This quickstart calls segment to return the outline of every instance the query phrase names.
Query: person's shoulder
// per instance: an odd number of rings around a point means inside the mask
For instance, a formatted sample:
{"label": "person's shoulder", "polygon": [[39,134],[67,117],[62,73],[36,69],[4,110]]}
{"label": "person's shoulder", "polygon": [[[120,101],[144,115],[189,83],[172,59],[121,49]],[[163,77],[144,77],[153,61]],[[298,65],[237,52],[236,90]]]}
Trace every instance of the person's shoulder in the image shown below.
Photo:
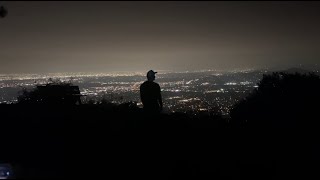
{"label": "person's shoulder", "polygon": [[153,86],[159,88],[160,88],[160,85],[158,83],[154,82],[153,81]]}
{"label": "person's shoulder", "polygon": [[154,82],[151,83],[156,86],[160,86],[158,83]]}
{"label": "person's shoulder", "polygon": [[148,82],[146,81],[144,82],[140,85],[140,89],[142,87],[148,86],[147,85]]}

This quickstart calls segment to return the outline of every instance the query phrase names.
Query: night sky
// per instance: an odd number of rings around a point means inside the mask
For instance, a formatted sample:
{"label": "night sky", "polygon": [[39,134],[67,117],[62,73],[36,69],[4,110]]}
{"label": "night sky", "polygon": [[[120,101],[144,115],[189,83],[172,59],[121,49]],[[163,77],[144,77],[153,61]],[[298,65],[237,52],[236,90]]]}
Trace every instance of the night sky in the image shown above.
{"label": "night sky", "polygon": [[198,2],[194,1],[174,2],[73,2],[6,2],[0,1],[0,5],[5,6],[8,10],[8,15],[4,18],[0,18],[0,74],[7,73],[76,72],[144,71],[151,69],[182,71],[189,70],[212,69],[225,70],[274,67],[283,68],[294,67],[300,64],[311,66],[320,62],[320,2]]}

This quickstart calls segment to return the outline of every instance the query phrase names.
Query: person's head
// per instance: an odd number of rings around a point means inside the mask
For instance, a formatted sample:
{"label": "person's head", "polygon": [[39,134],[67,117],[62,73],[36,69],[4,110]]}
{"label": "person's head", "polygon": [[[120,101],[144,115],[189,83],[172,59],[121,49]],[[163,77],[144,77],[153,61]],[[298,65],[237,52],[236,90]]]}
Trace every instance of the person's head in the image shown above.
{"label": "person's head", "polygon": [[148,81],[154,81],[155,79],[155,74],[158,73],[153,71],[153,70],[149,70],[151,71],[148,71],[147,76]]}

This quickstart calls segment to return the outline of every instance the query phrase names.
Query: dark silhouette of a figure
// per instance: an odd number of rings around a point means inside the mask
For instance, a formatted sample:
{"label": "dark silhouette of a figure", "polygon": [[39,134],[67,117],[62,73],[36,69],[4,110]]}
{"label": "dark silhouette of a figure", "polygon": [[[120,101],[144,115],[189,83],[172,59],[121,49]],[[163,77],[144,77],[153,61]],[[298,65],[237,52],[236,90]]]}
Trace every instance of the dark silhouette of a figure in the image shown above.
{"label": "dark silhouette of a figure", "polygon": [[151,70],[147,72],[147,78],[148,80],[143,83],[140,87],[140,95],[143,106],[144,111],[149,114],[156,114],[161,112],[163,107],[161,92],[161,90],[159,84],[154,82],[155,78],[155,74],[158,73]]}
{"label": "dark silhouette of a figure", "polygon": [[1,6],[0,9],[0,17],[3,18],[7,15],[8,11],[7,10],[4,6]]}

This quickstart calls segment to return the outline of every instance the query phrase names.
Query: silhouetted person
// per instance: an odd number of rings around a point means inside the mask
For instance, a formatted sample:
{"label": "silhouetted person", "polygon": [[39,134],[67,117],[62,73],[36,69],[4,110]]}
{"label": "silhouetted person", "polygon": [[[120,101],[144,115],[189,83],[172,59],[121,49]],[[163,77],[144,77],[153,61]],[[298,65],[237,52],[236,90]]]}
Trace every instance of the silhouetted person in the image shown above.
{"label": "silhouetted person", "polygon": [[3,18],[7,15],[8,12],[7,9],[2,6],[0,8],[0,17]]}
{"label": "silhouetted person", "polygon": [[159,84],[154,82],[155,78],[155,74],[158,73],[151,70],[147,72],[147,78],[148,80],[143,83],[140,87],[140,95],[143,106],[144,111],[149,114],[159,114],[163,107],[162,101],[161,90]]}

